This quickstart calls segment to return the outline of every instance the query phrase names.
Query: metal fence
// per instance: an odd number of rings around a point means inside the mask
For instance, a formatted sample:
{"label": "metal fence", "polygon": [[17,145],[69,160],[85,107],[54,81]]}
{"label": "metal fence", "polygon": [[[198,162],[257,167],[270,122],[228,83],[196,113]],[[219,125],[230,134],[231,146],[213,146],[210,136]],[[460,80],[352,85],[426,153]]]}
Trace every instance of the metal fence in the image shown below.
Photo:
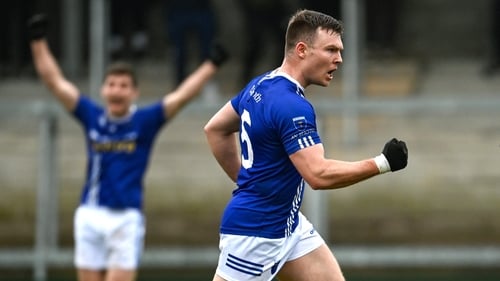
{"label": "metal fence", "polygon": [[[380,145],[386,132],[400,133],[410,139],[410,165],[412,169],[400,175],[390,175],[373,185],[385,185],[392,176],[396,178],[392,184],[410,186],[408,193],[418,192],[418,185],[433,177],[429,170],[440,170],[444,182],[454,176],[466,186],[482,175],[495,179],[497,157],[491,154],[498,149],[498,144],[491,148],[497,134],[494,120],[498,117],[497,109],[500,105],[500,99],[489,98],[481,99],[458,99],[448,98],[438,99],[407,97],[403,99],[361,99],[355,103],[346,102],[341,99],[315,100],[320,117],[326,148],[345,147],[352,153],[352,146],[356,147],[355,157],[367,154],[366,150],[373,150],[373,146]],[[12,120],[22,116],[38,120],[38,133],[30,135],[37,138],[38,156],[34,155],[32,159],[37,159],[36,202],[34,225],[35,234],[33,248],[7,247],[0,248],[0,268],[34,268],[34,280],[45,280],[48,267],[66,267],[72,265],[72,249],[58,246],[59,212],[59,182],[62,175],[75,168],[58,166],[58,147],[60,137],[66,134],[74,134],[74,129],[63,124],[71,121],[52,103],[2,103],[0,114]],[[459,267],[463,266],[484,267],[497,267],[500,263],[500,243],[478,243],[472,240],[469,244],[452,245],[435,243],[380,245],[376,243],[363,245],[331,245],[343,266],[360,267]],[[208,246],[157,245],[146,249],[142,263],[143,267],[190,267],[215,265],[218,254],[216,244]],[[325,237],[329,237],[331,227],[328,209],[336,209],[323,193],[311,191],[307,194],[304,211]],[[359,119],[350,121],[361,125],[356,135],[358,145],[346,144],[344,139],[339,139],[339,135],[330,143],[326,139],[333,133],[340,131],[346,117],[342,114],[347,108]],[[484,168],[470,167],[470,174],[463,174],[461,165],[445,159],[452,157],[444,150],[469,143],[472,147],[463,147],[463,155],[455,155],[457,162],[482,163]],[[196,102],[180,118],[206,119],[215,108]],[[469,142],[449,143],[461,135],[466,139],[480,130],[489,130],[490,142],[483,142],[481,138]],[[477,183],[476,188],[493,191],[488,197],[497,197],[496,182]],[[218,185],[229,186],[216,169],[210,172]],[[429,153],[425,145],[440,133],[444,133]],[[380,120],[367,128],[362,125],[363,120]],[[428,204],[440,204],[434,195],[429,194]],[[193,179],[192,186],[199,186],[206,178]],[[472,150],[480,159],[470,159]],[[476,170],[482,170],[478,176],[473,175]],[[178,134],[183,134],[176,129],[169,128]],[[193,134],[202,134],[194,128]],[[164,152],[161,143],[158,152]],[[433,156],[440,153],[444,159]],[[422,131],[427,131],[427,135],[420,135]],[[493,234],[498,233],[498,229],[493,229]],[[158,164],[164,170],[169,168]],[[368,143],[365,138],[373,138]],[[343,157],[342,152],[335,152]],[[186,126],[180,123],[175,126]],[[6,129],[9,124],[3,123]],[[387,126],[391,129],[380,129]],[[438,126],[438,131],[432,126]],[[482,145],[491,147],[485,149]]]}

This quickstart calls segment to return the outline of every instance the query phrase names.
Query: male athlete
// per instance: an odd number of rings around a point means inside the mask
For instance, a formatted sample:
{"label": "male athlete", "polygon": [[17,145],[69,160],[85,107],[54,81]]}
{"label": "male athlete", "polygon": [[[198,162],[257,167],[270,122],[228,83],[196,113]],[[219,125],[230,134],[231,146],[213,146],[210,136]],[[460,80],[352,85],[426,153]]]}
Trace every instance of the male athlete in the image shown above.
{"label": "male athlete", "polygon": [[169,121],[190,101],[197,96],[201,89],[214,75],[227,58],[227,52],[218,44],[212,51],[211,57],[203,63],[174,90],[153,104],[140,108],[134,105],[139,93],[135,74],[129,64],[117,63],[110,66],[105,76],[101,90],[104,106],[99,105],[87,96],[80,93],[76,86],[65,78],[50,50],[45,38],[47,27],[46,16],[36,15],[28,23],[30,35],[32,55],[37,73],[55,97],[82,125],[84,132],[88,157],[87,173],[80,204],[75,213],[74,221],[75,251],[75,263],[80,281],[127,281],[134,280],[142,251],[145,232],[142,209],[143,199],[143,180],[155,138],[162,127]]}
{"label": "male athlete", "polygon": [[[340,267],[333,254],[312,225],[300,211],[306,181],[315,190],[342,188],[370,178],[376,175],[405,168],[407,164],[407,148],[405,142],[393,139],[386,143],[381,154],[373,158],[353,162],[349,162],[325,158],[324,148],[317,131],[315,110],[305,96],[304,89],[310,85],[328,86],[342,61],[343,44],[341,38],[343,30],[342,24],[330,16],[312,10],[301,10],[292,16],[287,27],[284,60],[280,67],[253,79],[242,91],[219,110],[209,121],[204,128],[208,143],[216,159],[226,173],[237,185],[222,217],[220,229],[220,254],[218,264],[213,281],[272,280],[276,275],[279,280],[312,281],[330,281],[344,280]],[[235,132],[239,132],[240,155],[236,139]]]}

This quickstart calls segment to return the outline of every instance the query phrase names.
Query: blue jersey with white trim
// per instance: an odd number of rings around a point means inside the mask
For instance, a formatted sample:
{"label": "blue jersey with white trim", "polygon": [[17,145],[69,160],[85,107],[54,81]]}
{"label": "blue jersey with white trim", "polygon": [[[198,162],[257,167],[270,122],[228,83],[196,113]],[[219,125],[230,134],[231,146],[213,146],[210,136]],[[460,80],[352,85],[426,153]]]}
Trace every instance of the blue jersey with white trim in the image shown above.
{"label": "blue jersey with white trim", "polygon": [[88,160],[86,178],[81,197],[81,204],[104,206],[114,209],[134,208],[142,210],[143,198],[143,179],[149,160],[155,137],[166,121],[160,101],[149,106],[134,110],[126,117],[117,119],[107,116],[104,108],[83,95],[81,95],[73,115],[82,125],[84,130]]}
{"label": "blue jersey with white trim", "polygon": [[304,98],[304,90],[297,81],[285,74],[275,71],[264,74],[254,79],[236,96],[231,100],[232,106],[240,116],[240,140],[242,165],[238,174],[237,185],[223,215],[220,229],[221,233],[262,237],[274,239],[289,236],[294,230],[298,223],[298,214],[302,201],[305,183],[303,179],[294,166],[288,156],[303,148],[321,143],[316,127],[316,118],[313,106]]}

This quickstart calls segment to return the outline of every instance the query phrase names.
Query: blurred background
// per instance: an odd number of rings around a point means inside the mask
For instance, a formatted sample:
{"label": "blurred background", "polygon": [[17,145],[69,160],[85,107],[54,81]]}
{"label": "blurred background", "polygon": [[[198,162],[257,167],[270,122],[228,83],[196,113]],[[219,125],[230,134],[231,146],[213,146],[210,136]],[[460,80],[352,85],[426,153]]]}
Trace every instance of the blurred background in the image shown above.
{"label": "blurred background", "polygon": [[20,0],[2,2],[0,12],[0,272],[0,280],[75,280],[72,264],[72,218],[79,199],[86,163],[83,136],[79,126],[55,101],[34,72],[25,28],[27,19],[36,12],[45,12],[50,18],[49,43],[65,74],[84,92],[99,100],[98,91],[105,64],[122,58],[133,63],[139,75],[140,105],[162,98],[169,91],[204,58],[208,41],[217,40],[228,46],[232,57],[196,100],[159,134],[145,181],[146,249],[138,280],[211,280],[216,264],[220,215],[234,187],[211,156],[202,129],[212,114],[241,88],[252,76],[279,66],[282,58],[284,32],[289,15],[299,8],[311,8],[327,13],[343,21],[345,25],[343,64],[329,88],[309,87],[306,95],[317,108],[322,139],[328,157],[344,160],[358,160],[378,155],[386,141],[393,137],[406,140],[409,150],[409,165],[404,171],[378,177],[345,189],[306,193],[305,211],[336,254],[348,280],[500,280],[500,191],[499,187],[500,129],[500,1],[433,0],[352,0],[324,1],[302,0],[258,1],[88,0]]}

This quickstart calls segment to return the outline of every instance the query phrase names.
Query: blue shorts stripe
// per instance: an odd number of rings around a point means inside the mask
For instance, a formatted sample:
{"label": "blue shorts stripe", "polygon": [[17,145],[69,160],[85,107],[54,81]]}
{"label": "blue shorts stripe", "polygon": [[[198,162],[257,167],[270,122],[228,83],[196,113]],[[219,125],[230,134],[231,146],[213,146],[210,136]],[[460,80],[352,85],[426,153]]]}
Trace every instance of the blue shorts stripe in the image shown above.
{"label": "blue shorts stripe", "polygon": [[243,263],[257,267],[263,268],[264,266],[264,265],[248,261],[249,260],[245,260],[237,257],[231,254],[228,254],[228,259],[233,259],[239,261]]}
{"label": "blue shorts stripe", "polygon": [[255,276],[259,276],[262,274],[262,270],[260,273],[256,273],[248,271],[246,271],[231,265],[231,264],[226,263],[227,266],[235,270],[249,275]]}
{"label": "blue shorts stripe", "polygon": [[262,274],[264,265],[252,262],[242,259],[230,254],[228,254],[228,258],[226,260],[226,265],[231,268],[240,272],[254,276],[259,276]]}

